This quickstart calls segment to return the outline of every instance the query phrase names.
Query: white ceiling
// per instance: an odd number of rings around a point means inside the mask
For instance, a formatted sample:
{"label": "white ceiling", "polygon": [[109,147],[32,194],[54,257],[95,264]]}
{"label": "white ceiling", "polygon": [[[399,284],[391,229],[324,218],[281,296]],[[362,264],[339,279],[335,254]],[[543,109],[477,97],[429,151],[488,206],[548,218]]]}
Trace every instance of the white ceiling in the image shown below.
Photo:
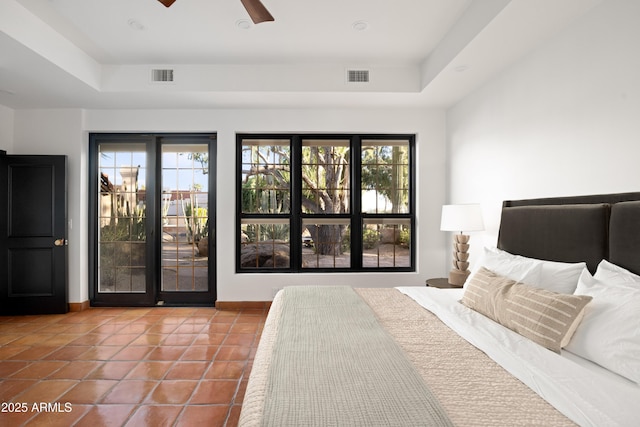
{"label": "white ceiling", "polygon": [[[239,0],[178,0],[168,9],[155,0],[0,0],[0,104],[14,109],[31,108],[180,108],[404,106],[449,107],[595,5],[597,0],[262,0],[276,21],[253,25]],[[151,83],[151,69],[174,69],[174,83]],[[370,83],[346,83],[347,69],[369,69]],[[353,29],[357,22],[366,22],[366,30]],[[241,29],[239,23],[249,24],[247,29]]]}

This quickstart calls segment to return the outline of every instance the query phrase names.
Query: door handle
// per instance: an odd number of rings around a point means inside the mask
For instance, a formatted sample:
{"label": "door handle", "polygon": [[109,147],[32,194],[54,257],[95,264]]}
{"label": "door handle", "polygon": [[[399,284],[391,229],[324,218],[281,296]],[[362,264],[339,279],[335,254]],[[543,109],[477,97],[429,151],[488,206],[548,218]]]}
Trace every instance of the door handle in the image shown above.
{"label": "door handle", "polygon": [[67,240],[62,238],[63,239],[58,239],[54,241],[54,245],[57,246],[64,246],[68,245],[68,241]]}

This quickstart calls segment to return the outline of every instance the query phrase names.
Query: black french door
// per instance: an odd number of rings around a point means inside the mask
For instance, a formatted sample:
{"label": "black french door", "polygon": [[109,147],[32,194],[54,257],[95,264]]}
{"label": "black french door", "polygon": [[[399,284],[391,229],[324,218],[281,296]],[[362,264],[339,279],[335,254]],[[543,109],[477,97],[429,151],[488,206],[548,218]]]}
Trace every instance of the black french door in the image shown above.
{"label": "black french door", "polygon": [[91,179],[89,217],[91,221],[90,243],[91,305],[98,306],[214,305],[216,297],[215,272],[215,134],[90,134],[90,175]]}

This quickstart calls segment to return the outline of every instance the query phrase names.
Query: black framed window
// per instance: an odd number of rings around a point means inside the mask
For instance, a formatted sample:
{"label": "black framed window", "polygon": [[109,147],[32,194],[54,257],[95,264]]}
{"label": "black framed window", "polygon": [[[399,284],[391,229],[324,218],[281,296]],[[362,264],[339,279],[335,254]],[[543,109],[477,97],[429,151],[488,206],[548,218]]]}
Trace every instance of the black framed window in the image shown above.
{"label": "black framed window", "polygon": [[412,245],[415,221],[414,204],[414,135],[381,135],[287,134],[279,135],[237,134],[237,254],[236,271],[243,272],[415,271],[415,253]]}

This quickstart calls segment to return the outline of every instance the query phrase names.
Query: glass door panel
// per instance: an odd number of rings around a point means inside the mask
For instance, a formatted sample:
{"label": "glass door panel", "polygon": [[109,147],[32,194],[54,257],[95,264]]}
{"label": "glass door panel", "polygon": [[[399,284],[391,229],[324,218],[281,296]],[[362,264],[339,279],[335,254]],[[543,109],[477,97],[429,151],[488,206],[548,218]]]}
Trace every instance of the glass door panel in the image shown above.
{"label": "glass door panel", "polygon": [[203,134],[168,135],[116,134],[90,134],[90,173],[95,179],[90,188],[91,207],[90,216],[94,233],[90,237],[90,275],[93,279],[90,291],[91,304],[95,306],[148,306],[159,304],[212,306],[215,302],[215,211],[215,169],[210,169],[210,164],[215,165],[215,135]]}
{"label": "glass door panel", "polygon": [[147,175],[146,144],[131,143],[129,144],[99,144],[99,150],[98,245],[98,293],[146,293],[147,267],[146,183]]}
{"label": "glass door panel", "polygon": [[161,176],[162,194],[162,221],[161,292],[209,292],[208,250],[209,236],[209,166],[208,157],[209,149],[207,144],[162,144],[162,172]]}

